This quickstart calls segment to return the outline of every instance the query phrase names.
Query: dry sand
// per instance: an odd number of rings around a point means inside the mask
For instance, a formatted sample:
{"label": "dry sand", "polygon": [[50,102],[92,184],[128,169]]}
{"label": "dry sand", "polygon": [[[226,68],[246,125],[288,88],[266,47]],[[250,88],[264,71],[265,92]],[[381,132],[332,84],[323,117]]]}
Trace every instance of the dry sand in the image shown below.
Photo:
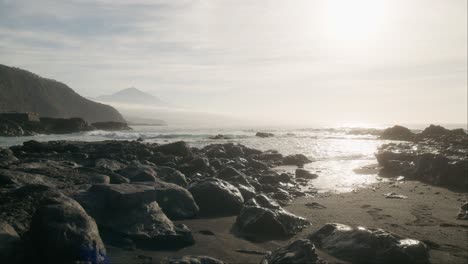
{"label": "dry sand", "polygon": [[[385,229],[404,236],[424,241],[431,248],[430,253],[431,263],[468,263],[468,220],[457,220],[456,216],[461,205],[467,198],[467,194],[454,192],[443,188],[431,186],[415,181],[389,181],[376,184],[370,187],[343,194],[320,193],[315,197],[307,197],[298,199],[285,208],[295,214],[305,217],[311,221],[313,225],[294,237],[281,241],[252,242],[235,236],[231,230],[236,217],[185,220],[176,222],[186,224],[192,231],[196,241],[195,245],[176,251],[126,251],[118,248],[108,247],[111,263],[159,263],[161,258],[169,256],[196,255],[206,255],[214,257],[229,263],[260,263],[261,255],[240,253],[235,250],[243,249],[262,252],[272,250],[288,242],[299,238],[303,238],[326,223],[335,222],[351,225]],[[394,192],[408,196],[408,199],[386,199],[384,193]],[[319,255],[332,263],[347,263],[331,257],[319,250]],[[207,230],[214,234],[202,234]]]}

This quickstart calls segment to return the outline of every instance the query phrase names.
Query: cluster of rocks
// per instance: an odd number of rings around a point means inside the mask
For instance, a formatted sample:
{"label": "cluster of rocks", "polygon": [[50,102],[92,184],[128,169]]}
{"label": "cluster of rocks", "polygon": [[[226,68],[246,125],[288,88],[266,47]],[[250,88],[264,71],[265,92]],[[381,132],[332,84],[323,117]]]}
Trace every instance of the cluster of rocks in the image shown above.
{"label": "cluster of rocks", "polygon": [[113,131],[122,130],[132,130],[126,123],[120,122],[101,122],[89,124],[81,118],[54,118],[42,117],[39,122],[11,120],[3,118],[0,118],[0,136],[12,137],[23,136],[29,136],[37,134],[65,134],[96,130],[109,130]]}
{"label": "cluster of rocks", "polygon": [[[237,217],[234,228],[240,236],[286,238],[298,233],[310,224],[306,219],[292,214],[280,206],[297,197],[306,195],[298,187],[306,180],[289,173],[280,173],[272,169],[274,166],[286,164],[302,165],[311,161],[302,155],[284,156],[274,150],[264,152],[233,143],[210,145],[200,149],[189,147],[184,141],[163,145],[131,141],[78,142],[63,141],[41,142],[29,141],[20,146],[0,149],[0,230],[1,236],[0,263],[73,263],[77,261],[87,261],[91,263],[107,263],[105,243],[123,248],[176,249],[188,246],[196,242],[189,228],[182,224],[174,224],[174,220],[208,216],[213,217],[232,215]],[[204,257],[187,257],[179,260],[173,259],[167,263],[190,263]],[[282,259],[280,252],[271,259]],[[200,263],[218,263],[204,260]],[[276,261],[267,263],[281,263]]]}
{"label": "cluster of rocks", "polygon": [[414,134],[408,129],[403,127],[397,126],[387,129],[382,136],[384,139],[401,140],[409,140],[405,142],[384,144],[380,147],[376,155],[378,162],[383,168],[380,174],[391,176],[404,176],[410,179],[420,180],[432,184],[466,190],[468,186],[468,135],[461,129],[449,130],[439,126],[432,125],[418,134]]}

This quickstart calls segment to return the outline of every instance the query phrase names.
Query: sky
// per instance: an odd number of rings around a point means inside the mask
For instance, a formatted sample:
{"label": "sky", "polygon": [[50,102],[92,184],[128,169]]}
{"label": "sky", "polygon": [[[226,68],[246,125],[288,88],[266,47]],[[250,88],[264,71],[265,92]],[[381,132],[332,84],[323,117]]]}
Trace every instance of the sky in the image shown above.
{"label": "sky", "polygon": [[387,124],[424,123],[467,123],[467,0],[461,0],[255,0],[39,0],[0,0],[0,64],[19,67],[65,83],[82,95],[92,97],[115,92],[128,87],[135,87],[176,105],[191,109],[274,123],[302,124],[325,123],[341,125],[383,123]]}

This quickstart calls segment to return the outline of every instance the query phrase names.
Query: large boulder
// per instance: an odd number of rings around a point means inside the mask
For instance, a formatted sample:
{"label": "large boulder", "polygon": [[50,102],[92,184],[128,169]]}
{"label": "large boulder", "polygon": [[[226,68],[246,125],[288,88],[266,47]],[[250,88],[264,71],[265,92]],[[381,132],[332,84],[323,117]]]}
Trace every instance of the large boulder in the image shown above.
{"label": "large boulder", "polygon": [[250,200],[246,203],[236,220],[236,226],[240,232],[248,236],[255,236],[260,235],[260,236],[280,238],[281,237],[287,237],[296,234],[306,227],[310,225],[310,222],[303,218],[290,213],[285,210],[278,204],[270,199],[266,195],[261,194]]}
{"label": "large boulder", "polygon": [[153,183],[145,183],[143,184],[126,184],[94,185],[86,192],[79,193],[74,196],[83,206],[89,214],[95,218],[99,226],[114,236],[128,238],[136,242],[139,246],[155,248],[178,248],[193,244],[193,238],[189,229],[184,225],[175,225],[166,215],[158,204],[158,200],[167,205],[168,212],[175,212],[181,215],[187,215],[192,216],[196,214],[197,208],[187,191],[181,191],[182,188],[176,185],[167,183],[161,183],[161,185],[167,184],[167,186],[152,186]]}
{"label": "large boulder", "polygon": [[158,177],[165,181],[165,182],[172,183],[176,184],[182,187],[187,187],[188,183],[186,176],[181,172],[173,168],[165,166],[159,166],[158,165],[157,170]]}
{"label": "large boulder", "polygon": [[355,263],[358,262],[386,264],[395,263],[429,263],[429,256],[427,247],[420,241],[400,236],[382,229],[373,229],[362,227],[356,228],[341,224],[334,223],[324,225],[318,230],[310,235],[309,238],[317,247],[338,258]]}
{"label": "large boulder", "polygon": [[18,124],[12,121],[5,119],[1,119],[0,117],[0,136],[5,137],[13,137],[24,136],[25,134],[25,132],[22,127]]}
{"label": "large boulder", "polygon": [[274,137],[274,134],[273,133],[263,132],[257,132],[255,136],[258,137],[265,138]]}
{"label": "large boulder", "polygon": [[211,257],[205,256],[185,256],[181,257],[177,257],[169,258],[162,260],[161,264],[222,264],[226,263],[222,261]]}
{"label": "large boulder", "polygon": [[183,156],[187,156],[191,154],[191,151],[189,147],[186,143],[182,141],[178,141],[173,143],[162,145],[156,148],[156,152],[157,151],[161,152],[167,155]]}
{"label": "large boulder", "polygon": [[9,149],[3,148],[0,147],[0,166],[2,165],[6,165],[17,161],[19,160],[14,156],[13,152]]}
{"label": "large boulder", "polygon": [[196,202],[200,208],[200,214],[205,215],[235,215],[239,213],[243,205],[244,201],[243,196],[237,188],[228,182],[218,179],[209,179],[195,182],[189,185],[188,189],[192,194]]}
{"label": "large boulder", "polygon": [[18,234],[12,226],[5,222],[0,222],[0,263],[12,263],[10,264],[20,263],[24,254],[22,251],[22,242]]}
{"label": "large boulder", "polygon": [[380,137],[382,139],[389,140],[393,140],[410,141],[414,139],[415,135],[412,131],[405,127],[397,125],[393,126],[393,127],[385,129],[382,133]]}
{"label": "large boulder", "polygon": [[295,176],[296,178],[307,179],[314,179],[318,177],[318,175],[313,173],[308,170],[300,168],[297,168],[295,172]]}
{"label": "large boulder", "polygon": [[302,264],[306,263],[309,264],[322,264],[327,263],[319,258],[316,253],[314,244],[310,240],[306,239],[301,239],[293,242],[289,244],[279,248],[268,254],[262,259],[261,264]]}
{"label": "large boulder", "polygon": [[462,220],[468,220],[468,202],[465,202],[460,208],[459,212],[457,216],[457,219]]}
{"label": "large boulder", "polygon": [[140,182],[149,181],[154,182],[157,178],[157,174],[155,170],[150,166],[141,164],[134,164],[126,168],[119,170],[115,171],[119,174],[127,178],[132,182]]}
{"label": "large boulder", "polygon": [[73,263],[77,261],[89,261],[92,263],[103,263],[106,258],[106,250],[100,236],[96,223],[84,210],[77,202],[69,198],[63,197],[59,199],[53,199],[45,201],[41,207],[37,210],[33,217],[30,231],[34,250],[42,263],[55,263],[59,264],[66,263]]}
{"label": "large boulder", "polygon": [[298,166],[299,165],[303,165],[312,162],[312,161],[302,154],[295,154],[293,155],[289,155],[285,157],[284,156],[283,163],[285,165],[294,165]]}

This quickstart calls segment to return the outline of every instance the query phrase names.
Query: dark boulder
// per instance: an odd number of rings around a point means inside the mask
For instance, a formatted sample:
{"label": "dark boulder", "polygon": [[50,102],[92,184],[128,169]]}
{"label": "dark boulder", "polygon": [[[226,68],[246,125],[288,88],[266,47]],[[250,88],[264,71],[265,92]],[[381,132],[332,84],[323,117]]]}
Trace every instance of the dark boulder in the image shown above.
{"label": "dark boulder", "polygon": [[310,235],[309,238],[317,247],[338,258],[355,263],[377,263],[381,264],[400,263],[429,263],[429,256],[427,247],[420,241],[403,237],[381,229],[370,229],[362,227],[355,228],[346,225],[333,223],[324,225],[318,230]]}
{"label": "dark boulder", "polygon": [[306,264],[325,264],[326,262],[319,258],[316,253],[314,244],[310,240],[306,239],[301,239],[293,242],[289,244],[279,248],[268,254],[262,259],[261,264]]}
{"label": "dark boulder", "polygon": [[69,198],[63,197],[59,199],[46,200],[33,216],[30,233],[34,249],[42,263],[72,263],[78,261],[90,261],[93,263],[103,263],[106,258],[106,250],[99,234],[98,228],[95,222],[84,210],[77,202]]}
{"label": "dark boulder", "polygon": [[250,236],[261,236],[278,238],[290,236],[296,234],[311,224],[304,218],[292,214],[286,211],[279,205],[264,195],[258,195],[246,203],[236,220],[236,226],[241,233]]}
{"label": "dark boulder", "polygon": [[263,132],[257,132],[255,136],[258,137],[265,138],[274,137],[274,134],[273,133]]}
{"label": "dark boulder", "polygon": [[18,124],[12,121],[5,119],[0,119],[0,136],[5,137],[15,137],[24,136],[25,134],[25,132],[22,127]]}
{"label": "dark boulder", "polygon": [[302,154],[297,154],[293,155],[289,155],[285,157],[284,156],[283,163],[285,165],[295,165],[297,166],[306,164],[312,162],[312,161]]}
{"label": "dark boulder", "polygon": [[156,170],[157,170],[158,177],[159,177],[166,182],[173,183],[185,188],[188,184],[188,182],[184,174],[181,172],[173,168],[165,166],[158,166]]}
{"label": "dark boulder", "polygon": [[415,137],[415,134],[405,127],[397,125],[393,126],[393,127],[385,129],[382,133],[380,137],[381,139],[390,140],[412,141]]}
{"label": "dark boulder", "polygon": [[153,167],[147,165],[139,164],[134,164],[130,166],[120,170],[117,170],[116,173],[120,174],[125,177],[129,179],[132,182],[140,182],[149,181],[154,182],[157,178],[157,174]]}
{"label": "dark boulder", "polygon": [[167,155],[183,156],[187,156],[191,154],[191,151],[189,147],[186,143],[182,141],[178,141],[173,143],[162,145],[156,148],[156,152],[157,151],[161,152]]}
{"label": "dark boulder", "polygon": [[310,172],[310,171],[305,169],[299,168],[295,170],[295,176],[296,178],[309,179],[314,179],[318,177],[318,175]]}
{"label": "dark boulder", "polygon": [[21,239],[18,234],[10,224],[4,222],[0,222],[0,263],[6,263],[13,264],[20,263],[24,256],[24,252],[22,252],[22,243]]}
{"label": "dark boulder", "polygon": [[164,259],[162,260],[161,264],[222,264],[226,263],[222,261],[211,257],[205,256],[185,256],[181,257],[176,257]]}
{"label": "dark boulder", "polygon": [[460,208],[460,210],[457,216],[457,219],[462,220],[468,220],[468,202],[464,203]]}
{"label": "dark boulder", "polygon": [[189,185],[188,189],[192,194],[200,209],[200,214],[205,215],[235,215],[239,213],[243,205],[244,201],[243,196],[237,188],[228,182],[218,179],[209,179],[195,182]]}
{"label": "dark boulder", "polygon": [[14,162],[18,161],[18,159],[14,156],[13,152],[9,149],[3,148],[0,147],[0,166],[3,165],[7,165]]}
{"label": "dark boulder", "polygon": [[53,183],[47,180],[46,176],[36,174],[32,174],[19,171],[14,171],[2,169],[0,169],[0,186],[13,185],[17,186],[21,186],[31,184],[39,184],[44,185],[53,186]]}

